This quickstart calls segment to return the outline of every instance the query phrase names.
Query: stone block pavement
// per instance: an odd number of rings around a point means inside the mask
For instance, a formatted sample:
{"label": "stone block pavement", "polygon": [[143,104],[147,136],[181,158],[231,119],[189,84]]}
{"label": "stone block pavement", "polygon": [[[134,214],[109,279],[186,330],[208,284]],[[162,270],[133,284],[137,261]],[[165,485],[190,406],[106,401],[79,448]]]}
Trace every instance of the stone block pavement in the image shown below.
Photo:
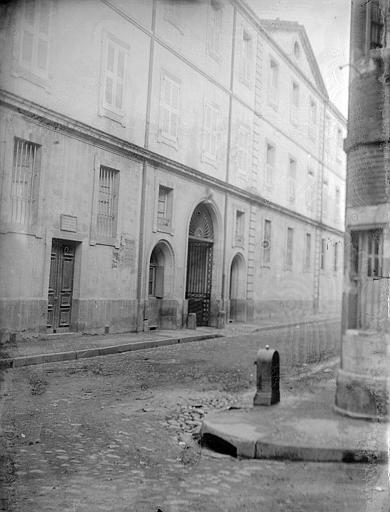
{"label": "stone block pavement", "polygon": [[5,368],[23,366],[60,361],[66,361],[145,349],[222,337],[230,337],[248,334],[285,327],[292,327],[297,325],[341,320],[339,316],[326,314],[318,314],[302,317],[266,320],[255,323],[243,323],[237,322],[227,323],[224,328],[200,327],[194,329],[159,330],[135,333],[133,332],[113,334],[60,333],[21,337],[14,341],[1,344],[0,361],[0,368]]}

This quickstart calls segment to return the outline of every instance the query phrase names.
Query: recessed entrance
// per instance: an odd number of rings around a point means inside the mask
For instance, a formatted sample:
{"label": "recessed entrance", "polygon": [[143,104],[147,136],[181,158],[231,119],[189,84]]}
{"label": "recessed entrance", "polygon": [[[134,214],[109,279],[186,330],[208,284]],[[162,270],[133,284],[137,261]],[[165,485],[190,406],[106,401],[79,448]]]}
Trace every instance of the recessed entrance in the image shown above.
{"label": "recessed entrance", "polygon": [[246,285],[245,276],[245,262],[243,256],[240,254],[236,254],[231,263],[230,277],[229,298],[230,305],[229,310],[229,314],[230,320],[241,321],[246,321],[245,298]]}
{"label": "recessed entrance", "polygon": [[188,313],[196,313],[197,325],[203,326],[209,324],[210,312],[210,304],[212,277],[214,232],[211,215],[207,205],[201,203],[195,209],[191,218],[189,230],[188,245],[187,273],[186,290],[186,298],[188,301]]}
{"label": "recessed entrance", "polygon": [[53,239],[52,243],[48,298],[47,329],[52,332],[60,332],[69,330],[71,323],[73,288],[74,264],[76,243],[71,241],[57,239]]}

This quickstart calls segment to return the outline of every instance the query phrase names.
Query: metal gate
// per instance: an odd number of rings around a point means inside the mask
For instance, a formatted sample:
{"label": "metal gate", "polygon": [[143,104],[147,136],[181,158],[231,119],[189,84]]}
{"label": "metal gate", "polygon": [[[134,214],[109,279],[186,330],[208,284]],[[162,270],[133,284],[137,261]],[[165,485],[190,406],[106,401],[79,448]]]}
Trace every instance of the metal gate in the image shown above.
{"label": "metal gate", "polygon": [[189,239],[188,252],[187,274],[186,295],[186,299],[188,299],[188,313],[196,313],[197,325],[208,325],[209,319],[212,272],[213,244],[211,242]]}
{"label": "metal gate", "polygon": [[48,305],[47,328],[53,332],[64,331],[69,330],[71,319],[71,314],[73,287],[74,261],[75,251],[75,242],[53,239],[52,244],[48,297]]}

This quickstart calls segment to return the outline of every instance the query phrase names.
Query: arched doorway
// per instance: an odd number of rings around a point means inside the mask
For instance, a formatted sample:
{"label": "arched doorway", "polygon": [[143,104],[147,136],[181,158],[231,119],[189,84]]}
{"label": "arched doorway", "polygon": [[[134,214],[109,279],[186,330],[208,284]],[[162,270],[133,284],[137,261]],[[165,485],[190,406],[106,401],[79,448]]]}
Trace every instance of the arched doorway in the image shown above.
{"label": "arched doorway", "polygon": [[195,209],[192,215],[189,228],[188,243],[187,271],[186,290],[186,298],[188,301],[188,313],[196,313],[197,325],[208,325],[210,317],[210,304],[212,277],[213,255],[214,230],[211,215],[207,205],[200,203]]}
{"label": "arched doorway", "polygon": [[163,307],[163,299],[171,296],[173,280],[173,259],[172,250],[166,241],[160,241],[155,246],[152,251],[149,262],[148,295],[148,324],[149,328],[153,329],[161,326],[161,310]]}
{"label": "arched doorway", "polygon": [[231,320],[240,321],[246,321],[246,302],[245,298],[246,288],[246,281],[245,262],[243,256],[239,253],[234,256],[231,264],[230,275],[229,298],[230,305],[229,310],[229,316]]}

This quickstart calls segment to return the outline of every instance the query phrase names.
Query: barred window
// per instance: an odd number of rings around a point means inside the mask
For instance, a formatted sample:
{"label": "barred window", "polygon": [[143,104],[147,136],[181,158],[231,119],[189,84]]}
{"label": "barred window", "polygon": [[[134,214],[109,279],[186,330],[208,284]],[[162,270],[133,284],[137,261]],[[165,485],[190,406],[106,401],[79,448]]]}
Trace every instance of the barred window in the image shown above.
{"label": "barred window", "polygon": [[39,152],[40,146],[31,142],[16,138],[14,144],[14,153],[11,190],[11,222],[23,225],[30,225],[36,222],[39,179]]}
{"label": "barred window", "polygon": [[111,238],[116,236],[117,224],[118,199],[119,181],[119,171],[103,166],[101,166],[99,176],[98,214],[97,215],[97,234],[101,236]]}

